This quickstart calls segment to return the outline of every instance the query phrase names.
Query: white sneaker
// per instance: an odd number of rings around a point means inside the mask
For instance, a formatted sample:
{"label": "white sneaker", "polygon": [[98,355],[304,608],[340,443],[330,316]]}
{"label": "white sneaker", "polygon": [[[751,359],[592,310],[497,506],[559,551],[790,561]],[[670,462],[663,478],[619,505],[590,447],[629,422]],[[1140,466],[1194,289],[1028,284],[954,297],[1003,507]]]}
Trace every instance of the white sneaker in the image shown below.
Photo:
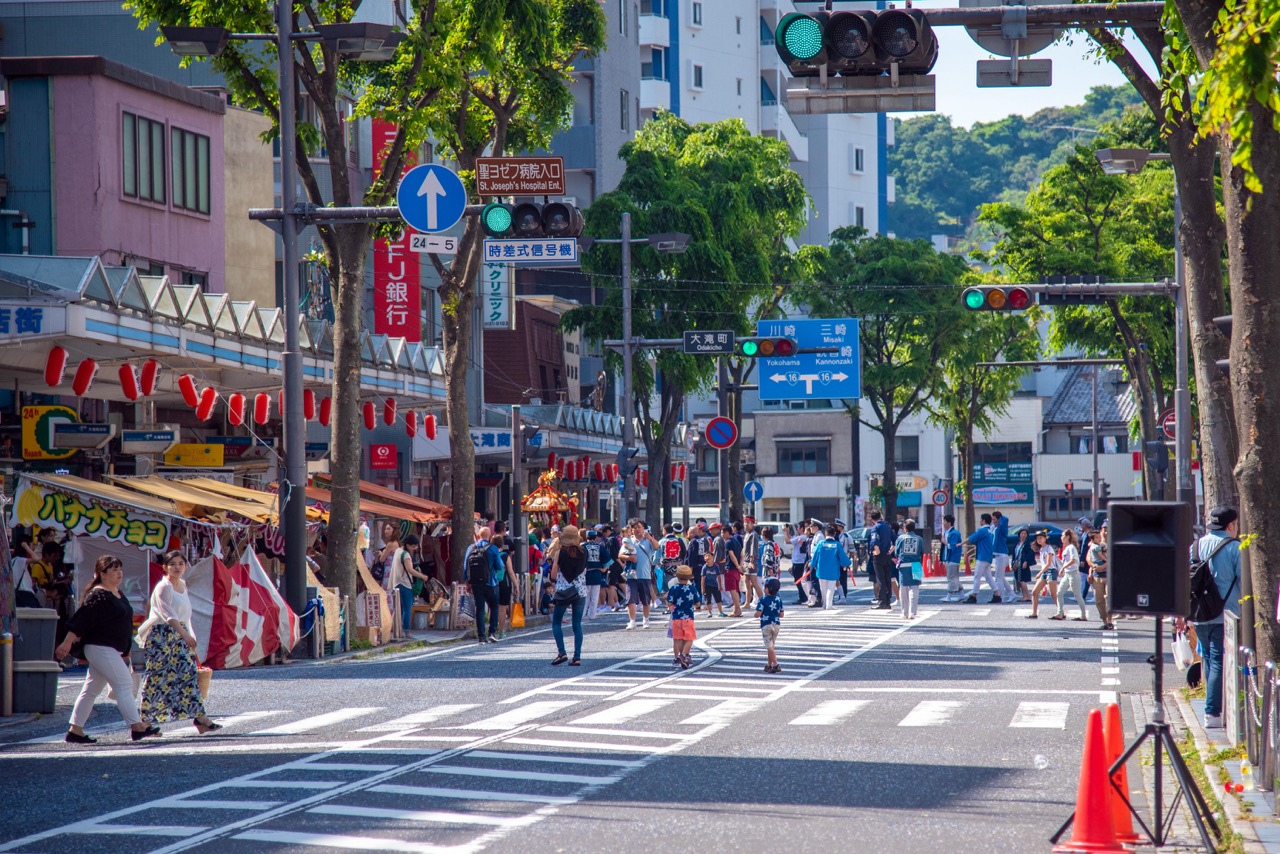
{"label": "white sneaker", "polygon": [[646,619],[647,620],[643,620],[641,625],[641,629],[646,629],[650,628],[650,624],[648,620]]}
{"label": "white sneaker", "polygon": [[626,627],[626,630],[633,630],[635,627],[635,621],[630,619]]}
{"label": "white sneaker", "polygon": [[1204,725],[1206,729],[1219,729],[1223,728],[1223,721],[1221,715],[1210,715],[1206,714],[1204,720]]}

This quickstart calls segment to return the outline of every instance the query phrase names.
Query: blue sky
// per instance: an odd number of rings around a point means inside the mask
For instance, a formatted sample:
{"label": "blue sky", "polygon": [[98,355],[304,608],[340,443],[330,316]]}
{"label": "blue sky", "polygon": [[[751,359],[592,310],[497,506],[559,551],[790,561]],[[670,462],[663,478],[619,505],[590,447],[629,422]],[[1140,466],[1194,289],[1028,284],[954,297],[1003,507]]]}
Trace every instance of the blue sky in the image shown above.
{"label": "blue sky", "polygon": [[[1029,115],[1045,107],[1081,104],[1091,88],[1101,85],[1119,85],[1127,83],[1115,66],[1086,55],[1090,42],[1082,33],[1073,34],[1074,45],[1059,42],[1035,54],[1032,58],[1053,60],[1053,85],[1049,87],[1008,87],[979,89],[976,85],[976,60],[995,58],[971,39],[964,28],[948,26],[935,29],[939,42],[939,59],[933,71],[937,87],[937,112],[951,117],[954,125],[968,127],[975,122],[989,122],[1014,114]],[[955,0],[928,0],[913,5],[926,10],[931,6],[955,8]],[[1130,40],[1132,50],[1141,60],[1147,54],[1136,41]],[[899,113],[897,117],[908,118],[919,113]]]}

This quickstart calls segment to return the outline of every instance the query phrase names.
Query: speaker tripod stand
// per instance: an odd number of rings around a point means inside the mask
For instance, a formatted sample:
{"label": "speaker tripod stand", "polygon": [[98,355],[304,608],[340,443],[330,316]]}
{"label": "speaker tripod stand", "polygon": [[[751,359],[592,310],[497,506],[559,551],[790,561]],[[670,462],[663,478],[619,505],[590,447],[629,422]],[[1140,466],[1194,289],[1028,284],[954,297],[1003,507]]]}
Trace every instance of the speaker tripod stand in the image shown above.
{"label": "speaker tripod stand", "polygon": [[[1109,769],[1108,778],[1113,788],[1122,799],[1149,842],[1157,848],[1168,844],[1170,832],[1179,807],[1185,799],[1204,848],[1212,853],[1218,850],[1209,834],[1221,842],[1222,834],[1209,807],[1184,761],[1164,714],[1163,692],[1163,622],[1159,616],[1155,616],[1155,631],[1154,654],[1147,660],[1152,665],[1154,710],[1151,721],[1146,724],[1142,732]],[[1148,740],[1153,745],[1153,777],[1152,821],[1149,826],[1139,812],[1116,785],[1114,776]],[[1175,792],[1166,812],[1164,802],[1163,755],[1166,751],[1176,783]],[[1074,812],[1050,839],[1055,845],[1075,819]]]}

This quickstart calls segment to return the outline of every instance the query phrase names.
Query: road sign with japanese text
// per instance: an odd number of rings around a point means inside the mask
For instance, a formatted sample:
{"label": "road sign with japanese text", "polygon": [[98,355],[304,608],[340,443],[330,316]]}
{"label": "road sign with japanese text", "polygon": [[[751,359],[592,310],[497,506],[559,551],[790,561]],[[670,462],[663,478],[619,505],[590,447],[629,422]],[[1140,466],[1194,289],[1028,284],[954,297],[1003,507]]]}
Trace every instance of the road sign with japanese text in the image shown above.
{"label": "road sign with japanese text", "polygon": [[577,238],[533,238],[531,239],[484,239],[482,260],[486,263],[505,262],[524,265],[576,266],[579,262]]}
{"label": "road sign with japanese text", "polygon": [[565,194],[563,157],[483,157],[476,160],[477,193],[482,196],[561,195]]}
{"label": "road sign with japanese text", "polygon": [[505,330],[514,329],[513,293],[512,265],[505,263],[487,263],[482,266],[481,277],[482,324],[484,329]]}
{"label": "road sign with japanese text", "polygon": [[760,360],[758,384],[760,400],[829,399],[855,400],[861,397],[861,367],[858,320],[854,318],[770,320],[757,322],[757,336],[794,338],[801,350],[823,348],[831,352],[801,353],[785,358],[765,358]]}
{"label": "road sign with japanese text", "polygon": [[733,355],[735,346],[735,333],[730,330],[712,330],[708,331],[686,330],[683,334],[683,350],[684,354],[707,355]]}
{"label": "road sign with japanese text", "polygon": [[[419,258],[410,251],[413,238],[426,237],[405,228],[397,238],[380,238],[374,241],[373,271],[374,333],[404,339],[409,342],[421,342],[421,272]],[[372,124],[375,175],[381,171],[384,151],[388,150],[397,133],[397,125],[375,117]],[[411,154],[407,159],[406,167],[414,166]]]}

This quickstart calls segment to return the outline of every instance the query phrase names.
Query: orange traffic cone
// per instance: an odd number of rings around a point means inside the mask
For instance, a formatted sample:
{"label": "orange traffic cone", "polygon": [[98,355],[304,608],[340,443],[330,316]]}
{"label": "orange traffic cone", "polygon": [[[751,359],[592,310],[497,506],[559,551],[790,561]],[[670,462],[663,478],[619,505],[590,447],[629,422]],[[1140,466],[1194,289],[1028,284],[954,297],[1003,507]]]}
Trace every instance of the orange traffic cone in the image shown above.
{"label": "orange traffic cone", "polygon": [[[1137,843],[1141,837],[1134,831],[1129,803],[1129,790],[1127,782],[1127,770],[1123,765],[1112,776],[1112,785],[1109,790],[1111,796],[1113,823],[1117,840],[1123,843]],[[1119,704],[1109,703],[1104,706],[1104,733],[1107,751],[1107,767],[1110,768],[1123,753],[1125,749]]]}
{"label": "orange traffic cone", "polygon": [[1113,823],[1108,770],[1101,712],[1095,708],[1088,713],[1084,746],[1071,839],[1054,847],[1053,852],[1096,852],[1123,854],[1129,850],[1117,841]]}

